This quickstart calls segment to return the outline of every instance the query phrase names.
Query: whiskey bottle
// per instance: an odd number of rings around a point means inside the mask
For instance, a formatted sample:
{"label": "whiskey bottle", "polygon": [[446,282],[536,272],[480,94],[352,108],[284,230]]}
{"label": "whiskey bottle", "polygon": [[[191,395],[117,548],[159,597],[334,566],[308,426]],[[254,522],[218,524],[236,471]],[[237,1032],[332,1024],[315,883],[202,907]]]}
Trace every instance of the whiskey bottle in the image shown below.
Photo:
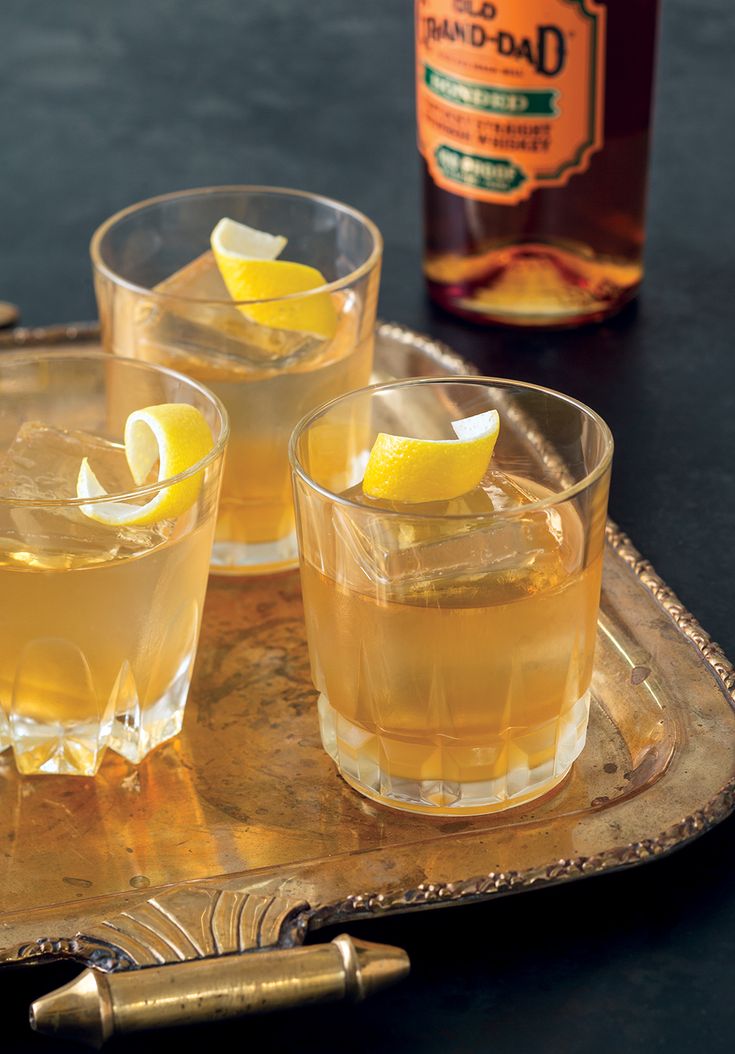
{"label": "whiskey bottle", "polygon": [[658,0],[416,0],[417,137],[424,168],[425,273],[430,295],[445,308],[474,320],[521,326],[567,326],[607,318],[637,294],[643,274],[644,219]]}

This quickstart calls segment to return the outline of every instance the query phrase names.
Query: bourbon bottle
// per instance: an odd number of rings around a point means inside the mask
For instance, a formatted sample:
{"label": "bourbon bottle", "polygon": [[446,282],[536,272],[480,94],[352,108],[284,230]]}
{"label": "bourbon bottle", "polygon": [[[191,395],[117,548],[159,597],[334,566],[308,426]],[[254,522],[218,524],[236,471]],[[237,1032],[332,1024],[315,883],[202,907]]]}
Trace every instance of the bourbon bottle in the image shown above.
{"label": "bourbon bottle", "polygon": [[445,308],[475,320],[522,326],[568,326],[609,317],[637,294],[643,274],[644,219],[658,0],[416,0],[417,106],[418,142],[424,169],[425,272],[430,295]]}

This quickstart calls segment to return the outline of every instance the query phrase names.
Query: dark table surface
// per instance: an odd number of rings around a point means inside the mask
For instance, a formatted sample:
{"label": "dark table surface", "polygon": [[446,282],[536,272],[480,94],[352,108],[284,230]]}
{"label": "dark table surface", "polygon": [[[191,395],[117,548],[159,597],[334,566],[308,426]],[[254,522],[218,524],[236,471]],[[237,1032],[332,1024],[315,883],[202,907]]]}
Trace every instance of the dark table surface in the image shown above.
{"label": "dark table surface", "polygon": [[[732,0],[665,0],[658,89],[645,290],[639,304],[611,323],[562,334],[523,334],[471,327],[438,312],[426,301],[420,276],[418,167],[414,143],[412,21],[410,0],[210,1],[198,4],[172,0],[2,0],[0,7],[0,298],[18,302],[26,324],[39,325],[95,316],[86,249],[92,229],[114,210],[152,194],[207,184],[249,182],[301,187],[346,199],[374,217],[386,236],[381,315],[443,338],[488,373],[531,380],[572,393],[597,409],[611,424],[617,443],[611,513],[727,653],[735,655],[735,603],[732,586],[735,507],[735,262],[733,93],[731,76],[735,18]],[[528,1052],[732,1051],[735,1022],[732,976],[735,953],[735,818],[685,850],[642,869],[488,904],[353,926],[351,932],[406,947],[415,967],[410,981],[361,1007],[321,1009],[202,1029],[185,1037],[223,1051],[242,1044],[271,1051]],[[31,1035],[25,1023],[28,1002],[74,974],[68,967],[6,972],[1,978],[2,1052],[64,1054],[78,1048]],[[110,1044],[110,1052],[158,1052],[164,1036],[148,1035]]]}

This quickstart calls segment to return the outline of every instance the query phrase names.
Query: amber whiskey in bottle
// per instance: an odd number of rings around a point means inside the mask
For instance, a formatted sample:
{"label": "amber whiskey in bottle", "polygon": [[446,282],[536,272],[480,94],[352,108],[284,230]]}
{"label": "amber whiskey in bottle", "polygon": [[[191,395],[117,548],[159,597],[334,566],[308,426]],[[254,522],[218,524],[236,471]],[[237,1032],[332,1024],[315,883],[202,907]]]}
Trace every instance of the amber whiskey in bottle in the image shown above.
{"label": "amber whiskey in bottle", "polygon": [[424,169],[425,274],[431,297],[449,310],[474,320],[520,326],[568,326],[608,318],[636,295],[643,275],[644,220],[658,0],[416,0],[417,108],[418,142]]}

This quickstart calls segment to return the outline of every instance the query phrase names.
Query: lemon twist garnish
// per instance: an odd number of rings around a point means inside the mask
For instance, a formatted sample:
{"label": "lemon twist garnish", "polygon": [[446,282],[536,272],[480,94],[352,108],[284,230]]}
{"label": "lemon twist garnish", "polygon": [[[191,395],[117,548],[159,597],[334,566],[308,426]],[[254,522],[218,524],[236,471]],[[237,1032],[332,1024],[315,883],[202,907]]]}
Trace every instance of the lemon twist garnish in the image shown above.
{"label": "lemon twist garnish", "polygon": [[276,259],[286,244],[286,238],[262,232],[224,217],[211,232],[211,248],[228,292],[235,301],[259,300],[268,301],[260,304],[238,304],[239,311],[249,319],[272,328],[305,333],[324,339],[333,337],[337,327],[337,316],[332,299],[327,292],[292,300],[281,299],[291,294],[305,292],[327,284],[323,275],[315,268],[304,264]]}
{"label": "lemon twist garnish", "polygon": [[[190,404],[174,403],[156,405],[135,411],[127,418],[124,434],[125,455],[134,481],[139,487],[145,483],[158,460],[157,480],[163,481],[186,471],[208,454],[214,444],[209,426],[200,411]],[[159,490],[146,504],[138,505],[128,502],[105,502],[79,505],[83,514],[96,522],[112,526],[142,526],[178,516],[189,509],[195,502],[201,486],[203,471]],[[77,481],[77,498],[100,498],[107,494],[85,456],[81,463]]]}
{"label": "lemon twist garnish", "polygon": [[492,410],[451,423],[458,439],[446,440],[419,439],[379,433],[371,450],[363,481],[363,491],[367,496],[395,502],[420,503],[451,500],[474,489],[482,481],[498,437],[500,425],[498,411]]}

